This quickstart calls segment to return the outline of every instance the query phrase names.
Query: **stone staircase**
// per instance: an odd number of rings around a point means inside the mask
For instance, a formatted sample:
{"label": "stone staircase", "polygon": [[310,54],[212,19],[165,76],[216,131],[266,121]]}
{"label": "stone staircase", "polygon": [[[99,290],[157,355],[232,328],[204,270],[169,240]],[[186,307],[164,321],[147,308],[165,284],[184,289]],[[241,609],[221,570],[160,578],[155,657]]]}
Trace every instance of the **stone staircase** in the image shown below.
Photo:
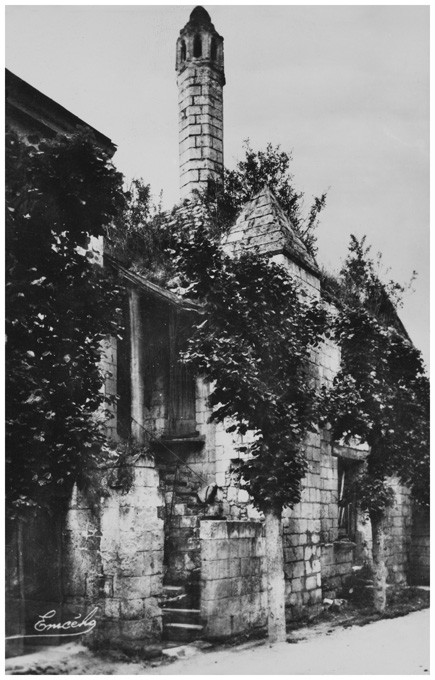
{"label": "stone staircase", "polygon": [[204,627],[201,622],[200,611],[195,605],[198,600],[196,591],[186,592],[185,586],[165,585],[163,589],[162,597],[160,601],[160,606],[162,610],[163,622],[163,639],[167,641],[177,641],[188,642],[201,638]]}

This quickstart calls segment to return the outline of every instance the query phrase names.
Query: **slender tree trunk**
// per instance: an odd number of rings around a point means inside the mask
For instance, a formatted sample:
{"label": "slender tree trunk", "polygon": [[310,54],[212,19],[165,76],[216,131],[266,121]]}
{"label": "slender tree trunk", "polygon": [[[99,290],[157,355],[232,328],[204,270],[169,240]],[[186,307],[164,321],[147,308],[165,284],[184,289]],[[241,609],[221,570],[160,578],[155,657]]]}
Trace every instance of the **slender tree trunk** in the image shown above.
{"label": "slender tree trunk", "polygon": [[285,588],[283,556],[282,527],[281,529],[281,512],[277,511],[273,512],[271,511],[265,514],[266,545],[267,581],[268,603],[268,634],[270,642],[278,642],[285,641],[286,637],[285,608]]}
{"label": "slender tree trunk", "polygon": [[384,521],[384,516],[378,513],[371,513],[370,516],[372,531],[372,537],[373,545],[372,549],[373,561],[373,569],[374,591],[373,603],[376,611],[381,613],[384,612],[386,604],[386,584],[388,572],[385,563],[385,544]]}

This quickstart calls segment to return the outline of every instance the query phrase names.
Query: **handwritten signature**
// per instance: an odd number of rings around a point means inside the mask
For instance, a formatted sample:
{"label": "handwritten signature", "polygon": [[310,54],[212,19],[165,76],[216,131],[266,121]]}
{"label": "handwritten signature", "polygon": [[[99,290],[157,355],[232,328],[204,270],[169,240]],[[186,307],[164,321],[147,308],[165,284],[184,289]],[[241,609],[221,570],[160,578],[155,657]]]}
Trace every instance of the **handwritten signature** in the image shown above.
{"label": "handwritten signature", "polygon": [[[58,637],[83,635],[92,631],[96,625],[95,617],[98,607],[96,607],[83,618],[81,614],[77,615],[74,619],[56,623],[49,621],[56,616],[56,610],[51,610],[44,614],[38,615],[39,619],[34,625],[34,629],[40,633],[37,635],[17,635],[6,637],[7,640],[19,638],[38,637],[49,637],[54,636]],[[66,633],[58,632],[50,633],[45,631],[68,631],[72,629],[82,629],[77,632],[70,632]]]}

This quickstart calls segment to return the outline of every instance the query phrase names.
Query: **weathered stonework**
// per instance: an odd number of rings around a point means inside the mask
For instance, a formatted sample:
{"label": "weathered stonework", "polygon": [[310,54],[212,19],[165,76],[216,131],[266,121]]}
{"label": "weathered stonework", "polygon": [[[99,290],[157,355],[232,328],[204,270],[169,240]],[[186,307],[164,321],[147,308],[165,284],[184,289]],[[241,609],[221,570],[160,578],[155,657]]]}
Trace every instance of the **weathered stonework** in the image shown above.
{"label": "weathered stonework", "polygon": [[392,479],[391,481],[395,496],[394,505],[387,510],[385,522],[386,528],[385,534],[387,538],[385,547],[386,557],[386,564],[388,571],[388,581],[392,584],[406,584],[409,570],[409,556],[411,540],[412,518],[412,511],[409,490],[399,484],[398,479]]}
{"label": "weathered stonework", "polygon": [[267,594],[265,548],[265,530],[263,522],[226,521],[202,520],[200,526],[201,560],[201,617],[206,623],[204,634],[205,638],[216,639],[240,633],[246,633],[265,626],[267,619]]}
{"label": "weathered stonework", "polygon": [[65,601],[64,610],[69,615],[82,615],[94,608],[98,608],[96,615],[97,626],[86,640],[93,646],[99,647],[115,645],[120,648],[146,653],[148,645],[152,645],[160,640],[162,625],[158,601],[162,593],[164,536],[163,523],[158,511],[162,504],[159,488],[159,478],[153,461],[143,456],[131,469],[133,483],[127,494],[113,487],[108,498],[102,499],[99,509],[92,508],[86,497],[75,489],[66,518],[63,538],[64,552],[63,589]]}
{"label": "weathered stonework", "polygon": [[271,261],[281,265],[305,288],[314,296],[318,296],[320,291],[319,272],[318,267],[314,259],[307,251],[273,194],[268,187],[264,187],[253,199],[248,202],[229,231],[223,238],[222,244],[225,251],[231,255],[237,255],[242,251],[253,252],[270,257]]}
{"label": "weathered stonework", "polygon": [[410,550],[409,557],[409,571],[408,580],[411,584],[424,585],[428,586],[430,582],[430,516],[428,510],[424,511],[414,506],[412,516],[413,520]]}
{"label": "weathered stonework", "polygon": [[[207,399],[214,386],[190,375],[179,360],[179,330],[192,328],[201,306],[176,295],[119,266],[129,292],[125,340],[104,340],[102,363],[107,397],[120,396],[104,423],[109,440],[132,439],[143,452],[128,468],[133,485],[123,490],[113,469],[98,470],[110,489],[107,496],[92,498],[75,490],[66,511],[55,517],[34,512],[23,524],[9,524],[7,539],[8,590],[7,594],[8,634],[30,633],[39,614],[55,608],[60,620],[84,616],[97,607],[95,630],[85,639],[94,646],[116,647],[141,653],[158,649],[162,633],[161,595],[165,587],[181,591],[191,607],[199,608],[204,637],[215,638],[251,632],[266,625],[269,612],[264,518],[238,483],[235,472],[252,432],[243,437],[225,431],[228,424],[211,424]],[[320,612],[323,596],[334,597],[344,591],[354,566],[371,565],[371,524],[353,510],[343,513],[342,490],[346,480],[363,464],[367,451],[359,447],[332,445],[328,431],[309,434],[303,446],[309,468],[302,484],[302,502],[282,513],[286,613],[289,619]],[[184,199],[223,180],[223,42],[203,7],[194,9],[177,42],[177,80],[179,92],[179,142],[181,194]],[[229,255],[237,255],[244,250],[259,252],[284,267],[302,289],[314,298],[320,299],[320,280],[318,267],[267,186],[247,204],[221,244]],[[413,509],[407,490],[394,483],[396,502],[386,515],[387,540],[386,551],[389,584],[429,583],[429,518]],[[340,365],[340,350],[328,339],[310,358],[314,383],[330,385]],[[192,200],[176,211],[177,218],[204,219],[200,207]]]}
{"label": "weathered stonework", "polygon": [[179,145],[180,167],[180,190],[182,198],[192,197],[195,191],[209,190],[211,182],[220,186],[223,179],[223,87],[225,83],[223,53],[223,38],[216,32],[208,14],[203,8],[197,7],[191,14],[189,22],[180,32],[180,36],[177,42],[177,58],[176,65],[179,96]]}

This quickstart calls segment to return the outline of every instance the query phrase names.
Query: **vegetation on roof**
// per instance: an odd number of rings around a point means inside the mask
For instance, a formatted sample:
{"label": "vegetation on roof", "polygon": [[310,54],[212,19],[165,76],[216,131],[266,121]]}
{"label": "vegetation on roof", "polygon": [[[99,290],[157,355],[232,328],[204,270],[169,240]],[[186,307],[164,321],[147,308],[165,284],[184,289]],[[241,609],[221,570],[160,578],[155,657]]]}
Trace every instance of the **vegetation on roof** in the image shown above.
{"label": "vegetation on roof", "polygon": [[265,151],[254,152],[247,140],[244,145],[245,158],[237,163],[235,170],[225,170],[223,189],[211,185],[207,192],[198,192],[195,201],[188,201],[166,212],[162,211],[161,204],[155,204],[152,199],[150,186],[139,179],[133,180],[127,193],[128,203],[126,209],[117,216],[113,224],[108,230],[108,252],[128,267],[161,285],[170,285],[177,273],[173,258],[173,254],[177,241],[189,239],[192,232],[201,227],[216,244],[232,226],[245,205],[265,186],[269,187],[276,197],[296,234],[300,239],[309,254],[314,257],[316,250],[315,231],[319,222],[319,216],[326,203],[326,194],[316,199],[308,210],[304,210],[303,193],[295,190],[290,172],[291,155],[268,143]]}

